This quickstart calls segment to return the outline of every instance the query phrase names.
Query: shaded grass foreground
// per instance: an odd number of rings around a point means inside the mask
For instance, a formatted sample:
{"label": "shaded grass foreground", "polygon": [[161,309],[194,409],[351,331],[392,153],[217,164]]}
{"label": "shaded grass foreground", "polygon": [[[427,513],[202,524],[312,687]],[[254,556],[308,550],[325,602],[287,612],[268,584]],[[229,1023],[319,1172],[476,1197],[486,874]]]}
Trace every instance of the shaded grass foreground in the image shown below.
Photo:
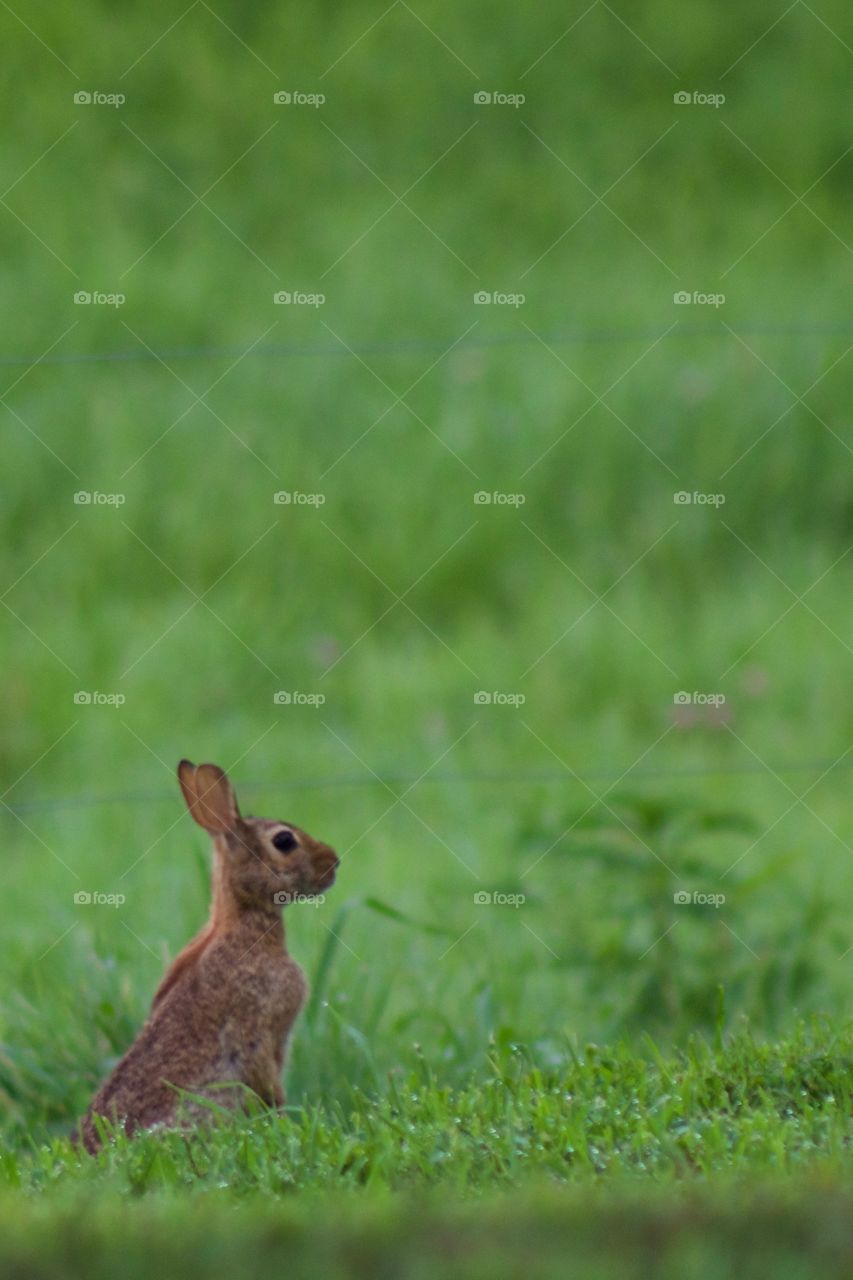
{"label": "shaded grass foreground", "polygon": [[187,1205],[166,1197],[144,1202],[121,1214],[108,1202],[47,1213],[45,1205],[24,1213],[8,1201],[0,1209],[4,1276],[20,1280],[47,1275],[103,1280],[160,1275],[211,1278],[293,1274],[335,1278],[393,1276],[411,1280],[444,1275],[465,1280],[531,1280],[535,1277],[582,1277],[586,1280],[687,1280],[691,1277],[715,1280],[736,1275],[777,1280],[847,1280],[853,1270],[853,1193],[813,1180],[788,1184],[781,1196],[772,1188],[695,1190],[648,1188],[619,1197],[586,1190],[577,1195],[547,1184],[511,1194],[489,1195],[477,1203],[451,1204],[446,1196],[371,1200],[343,1196],[335,1203],[272,1203],[261,1201],[228,1210],[216,1198]]}

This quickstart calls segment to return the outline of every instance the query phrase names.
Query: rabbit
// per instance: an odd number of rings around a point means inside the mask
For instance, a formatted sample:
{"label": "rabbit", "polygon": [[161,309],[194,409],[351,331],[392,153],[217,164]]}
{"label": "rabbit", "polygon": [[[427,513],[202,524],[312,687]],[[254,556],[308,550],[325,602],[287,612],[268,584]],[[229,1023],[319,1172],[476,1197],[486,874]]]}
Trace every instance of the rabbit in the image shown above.
{"label": "rabbit", "polygon": [[[281,907],[296,896],[315,896],[332,886],[340,860],[332,849],[288,822],[241,816],[232,786],[222,768],[210,763],[195,765],[183,759],[178,766],[178,779],[191,816],[213,837],[212,909],[207,924],[174,960],[156,991],[148,1017],[137,1038],[94,1097],[74,1136],[93,1155],[102,1146],[95,1117],[104,1117],[122,1126],[127,1134],[156,1126],[176,1127],[189,1118],[198,1119],[210,1109],[181,1100],[180,1089],[233,1108],[245,1101],[245,1085],[271,1107],[284,1106],[282,1074],[288,1038],[308,991],[302,968],[287,953]],[[234,1083],[237,1088],[211,1088]]]}

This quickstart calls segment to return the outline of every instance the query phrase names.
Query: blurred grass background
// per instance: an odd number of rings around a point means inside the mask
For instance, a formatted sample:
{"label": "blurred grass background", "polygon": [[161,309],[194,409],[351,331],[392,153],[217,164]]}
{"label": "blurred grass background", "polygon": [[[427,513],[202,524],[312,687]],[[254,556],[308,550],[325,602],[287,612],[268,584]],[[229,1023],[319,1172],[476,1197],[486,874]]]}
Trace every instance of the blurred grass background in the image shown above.
{"label": "blurred grass background", "polygon": [[[851,150],[844,102],[853,58],[853,21],[839,2],[775,13],[751,0],[721,21],[718,5],[657,0],[624,14],[607,5],[316,5],[312,9],[196,3],[189,7],[107,5],[0,15],[9,55],[0,263],[8,303],[0,315],[4,415],[2,773],[4,784],[2,1083],[8,1122],[65,1125],[136,1030],[163,967],[206,916],[206,842],[183,813],[172,770],[182,755],[231,767],[245,809],[291,819],[340,848],[345,864],[327,903],[288,914],[291,948],[313,977],[316,997],[293,1048],[291,1098],[334,1099],[355,1082],[373,1089],[420,1044],[440,1079],[459,1080],[482,1066],[492,1035],[555,1061],[569,1036],[682,1035],[743,1014],[768,1035],[810,1011],[834,1012],[850,988],[851,702],[844,696],[851,658]],[[722,712],[674,705],[678,690],[725,694]],[[723,907],[674,905],[677,890],[726,894]],[[74,305],[77,290],[125,294],[122,307]],[[79,890],[126,895],[119,909],[74,904]],[[274,305],[276,291],[323,293],[321,307]],[[522,908],[475,905],[480,891],[525,894]],[[720,307],[673,304],[679,290],[726,295]],[[479,290],[525,295],[520,307],[474,304]],[[125,95],[121,107],[74,104],[79,91]],[[324,94],[322,106],[274,103],[278,91]],[[274,703],[278,690],[323,695],[323,706]],[[79,691],[122,695],[123,706],[74,704]],[[674,103],[676,92],[724,94],[722,106]],[[674,503],[677,491],[724,495],[722,506]],[[524,705],[477,704],[480,689],[524,696]],[[123,505],[74,504],[78,491],[123,495]],[[273,503],[277,491],[322,495],[322,505]],[[476,103],[480,92],[525,95],[522,106]],[[523,496],[523,505],[475,503],[479,491]]]}

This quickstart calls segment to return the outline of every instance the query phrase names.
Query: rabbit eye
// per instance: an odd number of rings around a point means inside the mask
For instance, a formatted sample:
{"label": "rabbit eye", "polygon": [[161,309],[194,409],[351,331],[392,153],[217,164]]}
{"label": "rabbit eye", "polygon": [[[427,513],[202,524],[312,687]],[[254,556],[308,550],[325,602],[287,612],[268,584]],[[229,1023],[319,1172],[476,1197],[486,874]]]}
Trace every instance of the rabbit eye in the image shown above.
{"label": "rabbit eye", "polygon": [[285,852],[289,851],[296,847],[297,841],[292,831],[286,830],[282,830],[275,835],[272,840],[274,847],[280,851]]}

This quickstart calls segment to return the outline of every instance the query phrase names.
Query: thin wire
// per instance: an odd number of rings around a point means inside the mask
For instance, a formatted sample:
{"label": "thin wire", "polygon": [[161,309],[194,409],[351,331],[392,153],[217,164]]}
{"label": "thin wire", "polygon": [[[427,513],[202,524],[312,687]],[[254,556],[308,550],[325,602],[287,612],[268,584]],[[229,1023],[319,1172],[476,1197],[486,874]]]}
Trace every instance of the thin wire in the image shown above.
{"label": "thin wire", "polygon": [[[572,775],[563,770],[550,769],[534,771],[474,771],[450,773],[435,772],[424,778],[421,774],[351,775],[335,775],[279,780],[239,782],[237,788],[240,794],[275,790],[282,793],[319,789],[386,786],[397,784],[482,784],[583,783],[615,781],[625,779],[625,770],[596,770],[583,774]],[[630,775],[631,782],[665,781],[753,775],[759,773],[775,775],[803,772],[829,772],[834,766],[844,770],[853,768],[852,758],[847,760],[825,759],[771,766],[759,762],[707,768],[692,767],[676,770],[638,770]],[[154,791],[139,791],[120,794],[85,794],[4,805],[3,809],[17,815],[92,807],[111,804],[144,804],[170,801],[174,798],[165,788]]]}
{"label": "thin wire", "polygon": [[[156,352],[141,346],[132,350],[94,353],[58,353],[36,358],[10,354],[0,356],[0,366],[17,367],[53,366],[124,362],[165,362],[188,359],[279,358],[359,355],[417,352],[429,353],[445,350],[456,342],[456,336],[433,340],[416,339],[366,342],[348,347],[331,341],[266,344],[251,348],[232,346],[180,347]],[[661,337],[661,331],[642,330],[630,331],[591,330],[583,331],[531,334],[527,333],[484,335],[457,342],[456,350],[528,345],[544,342],[554,345],[619,344],[650,341]],[[853,325],[798,326],[758,326],[740,328],[743,336],[804,337],[853,337]],[[692,327],[679,325],[665,337],[686,339],[730,336],[723,326]]]}

